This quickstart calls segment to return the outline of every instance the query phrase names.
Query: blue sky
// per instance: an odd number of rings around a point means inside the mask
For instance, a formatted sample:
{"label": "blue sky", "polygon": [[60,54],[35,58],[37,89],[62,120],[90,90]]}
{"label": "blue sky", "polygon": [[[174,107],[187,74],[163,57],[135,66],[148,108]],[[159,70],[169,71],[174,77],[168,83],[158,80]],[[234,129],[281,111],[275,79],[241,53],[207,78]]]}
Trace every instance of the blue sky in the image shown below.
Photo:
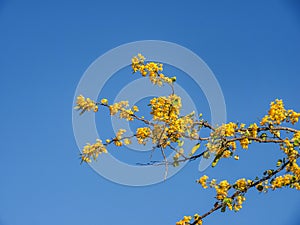
{"label": "blue sky", "polygon": [[[81,224],[119,224],[132,225],[173,224],[184,215],[204,212],[210,208],[213,201],[213,192],[202,190],[194,181],[202,175],[197,169],[198,163],[192,162],[175,176],[162,183],[145,187],[130,187],[118,185],[101,177],[88,166],[79,164],[78,156],[79,152],[72,131],[72,112],[75,89],[83,73],[94,60],[112,48],[133,41],[154,39],[173,42],[190,49],[201,57],[213,71],[221,86],[226,102],[228,121],[257,122],[265,113],[270,102],[276,98],[282,98],[287,107],[300,111],[299,91],[300,73],[300,5],[296,0],[242,1],[235,0],[223,1],[143,1],[32,1],[0,0],[0,31],[1,137],[2,141],[0,171],[0,225]],[[205,220],[205,224],[229,223],[233,225],[268,224],[278,225],[287,224],[299,224],[299,212],[300,194],[294,190],[284,189],[267,195],[250,192],[242,210],[238,213],[216,213]],[[279,151],[273,146],[252,146],[248,151],[240,154],[241,160],[237,162],[225,160],[217,168],[204,171],[209,175],[218,178],[234,179],[243,176],[251,177],[275,164]]]}

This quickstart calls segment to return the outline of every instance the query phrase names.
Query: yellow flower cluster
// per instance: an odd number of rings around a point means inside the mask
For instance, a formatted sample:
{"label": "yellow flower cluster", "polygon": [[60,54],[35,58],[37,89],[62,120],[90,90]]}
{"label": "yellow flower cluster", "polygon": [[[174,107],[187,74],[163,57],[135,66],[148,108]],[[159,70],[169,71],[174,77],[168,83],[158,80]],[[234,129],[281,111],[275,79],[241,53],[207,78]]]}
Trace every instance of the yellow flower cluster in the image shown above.
{"label": "yellow flower cluster", "polygon": [[276,123],[274,124],[279,124],[286,119],[286,111],[284,107],[283,101],[281,100],[276,99],[275,102],[271,102],[270,110],[269,110],[268,114],[270,119]]}
{"label": "yellow flower cluster", "polygon": [[132,121],[135,119],[133,118],[134,112],[130,109],[121,109],[120,112],[119,117],[122,119],[126,119],[128,121]]}
{"label": "yellow flower cluster", "polygon": [[185,217],[181,220],[177,222],[176,221],[176,225],[186,225],[190,224],[190,222],[192,218],[191,216],[183,216]]}
{"label": "yellow flower cluster", "polygon": [[[228,196],[227,198],[229,189],[232,187],[242,193],[247,191],[248,186],[253,184],[253,180],[247,180],[244,178],[237,180],[234,185],[230,185],[226,179],[222,181],[217,184],[215,179],[212,179],[209,184],[210,188],[215,188],[216,192],[216,198],[221,201],[222,201],[224,207],[228,207],[231,210],[239,211],[242,207],[242,203],[245,201],[245,197],[243,195],[239,195],[233,198],[229,197]],[[208,176],[204,175],[198,181],[197,179],[197,183],[201,184],[203,188],[208,188],[207,182],[208,178]]]}
{"label": "yellow flower cluster", "polygon": [[125,129],[119,129],[117,133],[115,138],[113,140],[115,145],[119,147],[123,145],[123,143],[121,139],[124,137],[122,137],[123,135],[126,131]]}
{"label": "yellow flower cluster", "polygon": [[289,174],[284,174],[286,175],[276,177],[271,183],[271,186],[273,190],[278,188],[282,188],[282,187],[290,185],[294,180],[295,178],[293,175]]}
{"label": "yellow flower cluster", "polygon": [[75,109],[82,110],[81,114],[82,113],[84,113],[82,112],[93,110],[95,112],[99,111],[98,110],[98,107],[95,102],[90,99],[91,98],[86,98],[81,95],[80,94],[77,98]]}
{"label": "yellow flower cluster", "polygon": [[296,163],[296,159],[298,154],[298,151],[294,148],[294,144],[293,144],[287,139],[284,140],[284,145],[281,145],[281,148],[287,156],[291,163]]}
{"label": "yellow flower cluster", "polygon": [[236,189],[240,191],[245,192],[247,190],[248,186],[252,184],[254,182],[251,180],[247,180],[244,178],[237,180],[233,186]]}
{"label": "yellow flower cluster", "polygon": [[248,138],[244,138],[240,140],[240,144],[243,149],[248,149],[249,141],[249,139]]}
{"label": "yellow flower cluster", "polygon": [[181,106],[181,98],[174,94],[167,96],[163,96],[156,98],[151,99],[150,102],[151,110],[150,114],[153,115],[153,121],[160,121],[165,123],[164,127],[156,123],[153,130],[153,143],[157,143],[160,146],[164,148],[170,145],[171,142],[177,142],[180,138],[184,136],[184,134],[188,135],[192,139],[197,139],[198,135],[198,131],[193,127],[194,119],[193,121],[194,112],[184,116],[179,117]]}
{"label": "yellow flower cluster", "polygon": [[293,137],[293,140],[299,140],[300,142],[300,131],[299,131],[295,133]]}
{"label": "yellow flower cluster", "polygon": [[194,222],[196,222],[195,225],[202,225],[202,223],[201,216],[197,214],[195,214],[194,217]]}
{"label": "yellow flower cluster", "polygon": [[110,115],[114,115],[116,114],[123,109],[127,109],[125,108],[129,106],[129,105],[128,101],[119,101],[121,102],[113,103],[115,104],[109,106],[110,114]]}
{"label": "yellow flower cluster", "polygon": [[276,101],[271,102],[269,112],[268,110],[268,115],[264,116],[261,121],[260,124],[260,125],[264,125],[267,123],[268,123],[272,124],[273,122],[278,125],[282,123],[283,121],[290,122],[293,124],[294,124],[299,121],[300,114],[292,110],[286,110],[284,107],[283,101],[278,99],[274,100]]}
{"label": "yellow flower cluster", "polygon": [[145,77],[145,76],[149,75],[149,78],[152,83],[158,85],[158,86],[162,86],[163,84],[163,82],[171,84],[177,79],[175,78],[170,78],[161,73],[160,73],[163,69],[163,65],[158,63],[152,62],[146,63],[145,65],[145,57],[140,54],[137,55],[132,58],[132,63],[131,65],[134,73],[138,72],[138,70],[141,74],[141,75]]}
{"label": "yellow flower cluster", "polygon": [[97,139],[96,143],[91,145],[91,144],[88,143],[86,146],[85,145],[82,151],[81,157],[82,161],[90,163],[92,157],[95,161],[97,159],[99,154],[103,153],[107,153],[107,149],[106,148],[103,144],[101,140]]}
{"label": "yellow flower cluster", "polygon": [[235,149],[236,151],[236,142],[235,141],[231,141],[227,143],[227,147],[231,148],[230,149],[234,151]]}
{"label": "yellow flower cluster", "polygon": [[207,183],[207,179],[210,178],[206,175],[202,176],[198,181],[197,179],[197,183],[201,184],[201,185],[204,189],[208,188]]}
{"label": "yellow flower cluster", "polygon": [[181,107],[181,99],[178,95],[173,94],[168,96],[163,96],[156,98],[154,98],[150,100],[151,110],[150,114],[153,115],[153,119],[159,121],[163,121],[167,123],[169,123],[177,119],[179,115]]}
{"label": "yellow flower cluster", "polygon": [[[187,225],[191,224],[192,217],[190,216],[183,216],[185,217],[181,220],[177,222],[176,221],[176,225]],[[193,218],[194,218],[194,223],[192,224],[198,225],[202,225],[202,221],[200,215],[196,214],[195,214]]]}
{"label": "yellow flower cluster", "polygon": [[244,196],[238,195],[235,200],[234,209],[235,211],[239,211],[242,207],[242,204],[246,199]]}
{"label": "yellow flower cluster", "polygon": [[147,73],[148,72],[144,71],[144,65],[145,57],[139,53],[138,55],[133,57],[131,61],[132,61],[132,64],[131,65],[134,73],[138,71],[142,71],[141,73],[144,77],[145,75],[146,77]]}
{"label": "yellow flower cluster", "polygon": [[136,131],[136,137],[138,141],[139,144],[146,144],[146,139],[150,137],[151,133],[151,129],[148,127],[140,127],[142,128],[138,128]]}
{"label": "yellow flower cluster", "polygon": [[134,120],[133,116],[132,116],[134,113],[134,111],[138,111],[138,110],[137,106],[134,106],[132,110],[130,109],[128,109],[129,103],[128,105],[128,101],[119,101],[121,102],[113,103],[115,104],[109,106],[110,114],[111,115],[116,115],[119,111],[119,117],[122,119],[127,119],[125,120],[130,121]]}
{"label": "yellow flower cluster", "polygon": [[256,138],[257,137],[258,127],[256,123],[254,123],[249,126],[250,134],[252,137]]}
{"label": "yellow flower cluster", "polygon": [[231,123],[225,124],[225,136],[234,136],[235,132],[236,127],[237,129],[237,124],[236,124],[232,122],[229,122]]}
{"label": "yellow flower cluster", "polygon": [[295,189],[300,190],[300,169],[299,165],[295,162],[287,166],[286,170],[292,173],[293,175],[293,182],[292,187],[297,188]]}
{"label": "yellow flower cluster", "polygon": [[138,112],[139,110],[140,109],[136,106],[133,106],[132,109],[133,112]]}
{"label": "yellow flower cluster", "polygon": [[289,120],[292,124],[294,124],[299,121],[300,113],[298,113],[292,110],[288,110],[287,112]]}
{"label": "yellow flower cluster", "polygon": [[222,155],[223,158],[229,158],[232,154],[230,150],[225,150]]}
{"label": "yellow flower cluster", "polygon": [[152,83],[156,84],[154,83],[157,82],[159,86],[162,86],[162,82],[169,83],[167,84],[172,84],[174,80],[175,82],[176,78],[177,77],[174,77],[170,78],[161,73],[159,75],[159,79],[153,79],[158,81],[152,81]]}
{"label": "yellow flower cluster", "polygon": [[215,185],[215,189],[217,193],[216,197],[218,200],[222,200],[227,197],[228,193],[228,191],[231,186],[228,182],[227,180],[225,180],[221,181],[218,185]]}
{"label": "yellow flower cluster", "polygon": [[184,132],[182,124],[183,120],[179,119],[177,120],[176,120],[167,127],[165,129],[167,136],[166,134],[166,138],[169,137],[172,142],[176,142],[181,136],[182,138],[182,133]]}

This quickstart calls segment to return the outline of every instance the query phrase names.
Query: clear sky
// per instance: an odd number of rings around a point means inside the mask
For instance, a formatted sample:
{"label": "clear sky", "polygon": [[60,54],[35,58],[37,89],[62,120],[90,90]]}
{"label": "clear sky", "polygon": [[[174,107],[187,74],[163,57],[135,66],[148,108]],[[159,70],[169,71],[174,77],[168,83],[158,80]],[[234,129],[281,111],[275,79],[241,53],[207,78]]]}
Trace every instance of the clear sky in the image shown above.
{"label": "clear sky", "polygon": [[[152,39],[174,42],[190,49],[201,57],[213,71],[222,88],[226,102],[228,121],[257,122],[265,113],[270,102],[276,98],[282,98],[287,107],[300,111],[299,91],[300,73],[300,4],[295,0],[240,1],[236,0],[220,1],[211,0],[183,1],[82,1],[72,0],[32,1],[0,0],[0,78],[1,108],[0,112],[1,128],[0,199],[0,225],[48,225],[85,224],[164,225],[173,224],[183,216],[206,212],[213,204],[213,191],[204,191],[194,181],[202,175],[197,169],[198,163],[192,162],[175,176],[162,183],[145,187],[127,187],[110,182],[97,174],[88,165],[81,165],[78,157],[79,151],[72,132],[72,117],[73,99],[76,87],[85,70],[98,57],[111,49],[128,42]],[[266,224],[281,225],[285,224],[298,225],[300,220],[299,213],[300,193],[294,190],[285,189],[264,195],[251,190],[241,212],[217,213],[207,218],[204,224],[261,225]],[[277,158],[279,150],[270,146],[252,146],[249,150],[240,154],[241,161],[224,160],[217,168],[204,171],[209,175],[218,179],[225,178],[231,180],[242,176],[255,177],[257,172],[272,167]]]}

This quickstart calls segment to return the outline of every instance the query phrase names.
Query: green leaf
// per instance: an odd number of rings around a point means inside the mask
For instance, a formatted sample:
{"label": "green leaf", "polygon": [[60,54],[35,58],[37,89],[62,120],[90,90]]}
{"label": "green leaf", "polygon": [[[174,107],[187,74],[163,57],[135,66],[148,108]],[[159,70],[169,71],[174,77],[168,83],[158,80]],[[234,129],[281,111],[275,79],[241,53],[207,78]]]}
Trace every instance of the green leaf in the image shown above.
{"label": "green leaf", "polygon": [[255,188],[257,188],[257,190],[261,192],[263,190],[263,186],[261,185],[259,185]]}
{"label": "green leaf", "polygon": [[206,151],[203,155],[204,158],[207,159],[211,156],[210,155],[209,151]]}
{"label": "green leaf", "polygon": [[221,212],[225,212],[226,210],[226,205],[223,205],[221,209]]}
{"label": "green leaf", "polygon": [[223,201],[223,203],[230,203],[231,204],[232,203],[232,199],[230,198],[224,198]]}
{"label": "green leaf", "polygon": [[266,133],[262,133],[260,136],[261,139],[266,140],[267,136],[267,134]]}
{"label": "green leaf", "polygon": [[280,167],[281,166],[283,161],[280,159],[279,159],[276,164],[277,167]]}
{"label": "green leaf", "polygon": [[215,167],[222,156],[225,150],[224,149],[219,153],[217,154],[213,162],[212,163],[212,167]]}
{"label": "green leaf", "polygon": [[178,161],[174,161],[173,163],[173,167],[178,167],[179,166],[179,162]]}
{"label": "green leaf", "polygon": [[214,161],[212,163],[212,167],[215,167],[220,159],[220,156],[216,156],[218,157],[215,157]]}
{"label": "green leaf", "polygon": [[178,146],[181,147],[183,146],[184,142],[185,141],[177,140]]}
{"label": "green leaf", "polygon": [[199,149],[200,145],[200,143],[197,143],[192,149],[190,154],[193,155],[194,155],[195,152]]}

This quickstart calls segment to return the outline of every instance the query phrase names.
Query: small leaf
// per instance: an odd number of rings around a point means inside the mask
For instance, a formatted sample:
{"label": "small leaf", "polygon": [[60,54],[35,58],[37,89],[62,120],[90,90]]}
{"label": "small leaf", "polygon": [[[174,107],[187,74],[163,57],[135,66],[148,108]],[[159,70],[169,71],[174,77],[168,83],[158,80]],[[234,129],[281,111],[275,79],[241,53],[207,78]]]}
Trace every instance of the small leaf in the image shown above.
{"label": "small leaf", "polygon": [[184,141],[178,140],[177,142],[179,147],[182,147],[184,143]]}
{"label": "small leaf", "polygon": [[267,173],[268,175],[272,175],[274,171],[272,168],[271,170],[267,170]]}
{"label": "small leaf", "polygon": [[223,205],[221,209],[221,212],[225,212],[226,210],[226,205]]}
{"label": "small leaf", "polygon": [[173,167],[178,167],[179,166],[179,162],[178,161],[174,161],[173,163]]}
{"label": "small leaf", "polygon": [[209,151],[206,151],[203,155],[204,158],[207,159],[211,156],[210,155]]}
{"label": "small leaf", "polygon": [[199,149],[200,145],[200,143],[198,143],[192,148],[191,153],[191,155],[195,155],[193,154]]}
{"label": "small leaf", "polygon": [[277,167],[280,167],[281,166],[283,161],[280,159],[279,159],[276,164]]}
{"label": "small leaf", "polygon": [[224,198],[223,201],[223,203],[230,203],[231,204],[232,203],[232,199],[230,198]]}
{"label": "small leaf", "polygon": [[259,192],[260,190],[260,193],[263,189],[263,186],[261,185],[257,185],[257,187],[256,187]]}
{"label": "small leaf", "polygon": [[266,140],[267,136],[267,134],[266,133],[262,133],[260,136],[261,139]]}
{"label": "small leaf", "polygon": [[212,167],[215,167],[220,159],[220,155],[219,157],[216,157],[212,163]]}

